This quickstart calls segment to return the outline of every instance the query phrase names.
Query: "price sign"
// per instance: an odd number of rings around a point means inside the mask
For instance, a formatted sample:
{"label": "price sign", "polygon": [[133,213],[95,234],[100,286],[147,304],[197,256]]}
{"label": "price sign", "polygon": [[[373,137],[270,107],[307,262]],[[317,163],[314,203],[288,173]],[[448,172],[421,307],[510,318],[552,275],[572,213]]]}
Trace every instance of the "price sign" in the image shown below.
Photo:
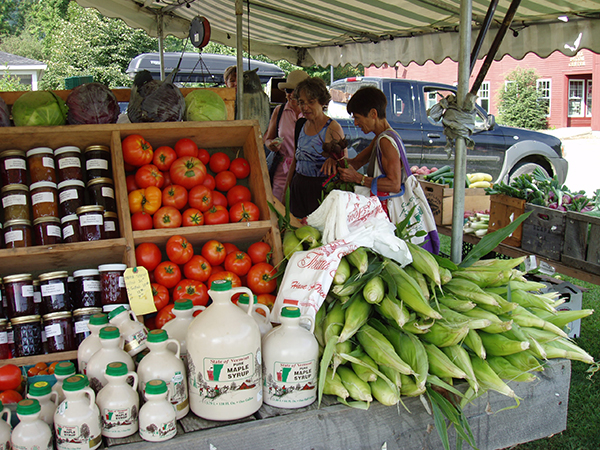
{"label": "price sign", "polygon": [[142,266],[139,267],[127,268],[124,273],[124,280],[131,308],[136,315],[145,315],[157,311],[154,303],[149,275],[147,269]]}

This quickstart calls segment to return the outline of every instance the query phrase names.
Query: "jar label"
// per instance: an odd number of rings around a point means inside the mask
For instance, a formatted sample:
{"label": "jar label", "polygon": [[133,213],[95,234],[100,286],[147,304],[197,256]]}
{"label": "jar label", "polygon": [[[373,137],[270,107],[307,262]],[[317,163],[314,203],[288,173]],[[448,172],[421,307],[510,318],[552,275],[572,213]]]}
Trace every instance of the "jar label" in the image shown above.
{"label": "jar label", "polygon": [[114,221],[110,220],[109,220],[105,222],[104,227],[106,232],[111,232],[116,231],[116,224]]}
{"label": "jar label", "polygon": [[42,192],[34,194],[31,197],[32,201],[32,205],[36,205],[40,203],[51,203],[55,202],[55,197],[53,193],[51,192]]}
{"label": "jar label", "polygon": [[102,411],[102,425],[103,429],[121,433],[133,430],[135,428],[137,431],[137,411],[135,415],[132,410],[135,406],[131,408],[124,408],[120,409],[110,408],[104,408]]}
{"label": "jar label", "polygon": [[48,236],[54,236],[60,238],[62,238],[62,234],[61,229],[59,226],[55,225],[48,225],[46,228],[46,229]]}
{"label": "jar label", "polygon": [[0,332],[0,345],[7,344],[8,344],[8,332],[4,331],[2,332]]}
{"label": "jar label", "polygon": [[59,159],[58,163],[59,169],[64,169],[73,167],[77,167],[80,168],[81,166],[81,162],[79,158],[75,157],[64,157],[66,158]]}
{"label": "jar label", "polygon": [[264,366],[264,392],[266,400],[275,403],[292,405],[295,403],[303,403],[312,399],[316,399],[317,392],[316,391],[317,369],[318,365],[316,359],[302,362],[285,362],[275,361],[272,367],[268,367]]}
{"label": "jar label", "polygon": [[2,204],[4,208],[7,208],[11,206],[20,205],[27,205],[27,196],[22,194],[17,194],[15,195],[10,195],[2,199]]}
{"label": "jar label", "polygon": [[42,301],[42,296],[41,292],[37,291],[34,291],[34,303],[41,303]]}
{"label": "jar label", "polygon": [[22,296],[25,297],[34,297],[34,289],[33,285],[23,285],[21,291],[22,289]]}
{"label": "jar label", "polygon": [[87,214],[79,217],[81,227],[103,225],[103,215],[101,214]]}
{"label": "jar label", "polygon": [[88,324],[90,320],[83,320],[81,321],[76,321],[74,325],[76,335],[77,334],[86,333],[90,332]]}
{"label": "jar label", "polygon": [[75,189],[70,189],[62,191],[59,194],[59,199],[60,203],[63,203],[70,200],[76,200],[79,198],[78,195],[78,191]]}
{"label": "jar label", "polygon": [[118,283],[120,288],[126,288],[126,286],[125,281],[123,276],[119,276]]}
{"label": "jar label", "polygon": [[44,167],[53,168],[54,170],[55,166],[55,163],[53,158],[51,157],[43,157],[42,160],[42,164]]}
{"label": "jar label", "polygon": [[102,196],[105,197],[113,198],[114,200],[114,189],[110,187],[102,187],[101,190]]}
{"label": "jar label", "polygon": [[8,344],[14,344],[14,331],[10,330],[12,331],[7,332]]}
{"label": "jar label", "polygon": [[145,427],[140,427],[139,432],[141,438],[146,440],[159,441],[167,440],[172,438],[177,434],[176,425],[176,421],[175,419],[166,423],[152,424]]}
{"label": "jar label", "polygon": [[21,230],[16,230],[14,231],[9,231],[5,232],[5,243],[8,244],[14,242],[23,241],[24,237],[23,236],[23,231]]}
{"label": "jar label", "polygon": [[101,284],[100,280],[83,280],[83,291],[86,292],[101,292]]}
{"label": "jar label", "polygon": [[41,284],[41,292],[43,297],[46,297],[56,295],[60,295],[65,293],[65,286],[63,282],[58,282],[60,283]]}
{"label": "jar label", "polygon": [[51,338],[56,336],[60,336],[62,334],[62,330],[60,324],[55,324],[45,325],[44,330],[46,334],[46,338]]}
{"label": "jar label", "polygon": [[86,162],[86,170],[92,170],[97,169],[108,170],[108,161],[103,159],[91,159]]}
{"label": "jar label", "polygon": [[21,159],[8,159],[6,160],[5,161],[5,169],[8,170],[16,170],[14,169],[22,170],[26,170],[26,164],[25,160]]}
{"label": "jar label", "polygon": [[63,228],[63,239],[65,239],[74,235],[74,229],[73,225],[69,225]]}

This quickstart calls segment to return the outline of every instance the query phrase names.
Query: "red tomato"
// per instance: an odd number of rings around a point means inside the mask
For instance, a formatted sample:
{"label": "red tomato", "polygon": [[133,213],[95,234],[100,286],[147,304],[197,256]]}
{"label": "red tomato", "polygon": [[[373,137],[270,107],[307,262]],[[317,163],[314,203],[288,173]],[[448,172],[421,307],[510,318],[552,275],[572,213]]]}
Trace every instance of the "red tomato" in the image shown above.
{"label": "red tomato", "polygon": [[171,206],[179,210],[183,209],[186,205],[188,201],[188,193],[187,189],[182,186],[178,185],[171,185],[165,187],[162,192],[162,206]]}
{"label": "red tomato", "polygon": [[174,312],[172,312],[174,305],[173,303],[168,304],[160,310],[158,312],[155,318],[155,324],[156,328],[160,329],[169,321],[175,318]]}
{"label": "red tomato", "polygon": [[213,198],[212,191],[207,187],[203,185],[199,185],[192,188],[189,192],[189,197],[188,199],[190,207],[198,209],[204,213],[212,207],[213,203]]}
{"label": "red tomato", "polygon": [[228,255],[233,252],[235,251],[239,251],[239,248],[234,244],[227,242],[223,243],[223,245],[225,248],[227,256]]}
{"label": "red tomato", "polygon": [[195,280],[185,279],[178,283],[173,292],[173,301],[184,298],[190,299],[194,305],[200,305],[205,306],[208,302],[209,297],[206,286],[203,282]]}
{"label": "red tomato", "polygon": [[144,266],[150,273],[154,270],[162,260],[162,254],[159,248],[156,244],[152,243],[142,243],[137,246],[135,250],[136,262],[138,266]]}
{"label": "red tomato", "polygon": [[127,175],[126,179],[127,191],[129,193],[140,188],[139,187],[136,183],[135,178],[135,174],[130,174],[132,175]]}
{"label": "red tomato", "polygon": [[211,191],[215,189],[216,187],[215,177],[210,174],[208,173],[207,172],[206,177],[202,184],[210,189]]}
{"label": "red tomato", "polygon": [[275,275],[275,271],[272,265],[268,263],[258,263],[251,267],[247,275],[247,283],[252,292],[257,295],[264,294],[271,294],[277,287],[277,281],[273,276]]}
{"label": "red tomato", "polygon": [[0,368],[0,390],[15,390],[21,385],[22,377],[21,368],[13,364],[6,364]]}
{"label": "red tomato", "polygon": [[184,236],[176,235],[169,238],[166,245],[166,252],[168,257],[170,261],[176,263],[174,264],[182,265],[186,263],[193,257],[194,253],[193,246]]}
{"label": "red tomato", "polygon": [[251,193],[249,189],[245,186],[240,185],[236,185],[227,191],[227,201],[229,205],[234,205],[239,202],[247,202],[251,201]]}
{"label": "red tomato", "polygon": [[164,177],[161,171],[153,164],[146,164],[138,169],[136,172],[135,177],[136,184],[141,188],[146,188],[150,186],[155,186],[161,189],[164,184]]}
{"label": "red tomato", "polygon": [[226,271],[232,272],[239,276],[245,276],[248,272],[252,265],[252,261],[248,254],[242,251],[234,251],[226,256],[224,263],[224,267]]}
{"label": "red tomato", "polygon": [[178,265],[169,261],[164,261],[159,264],[154,271],[155,278],[157,283],[162,285],[168,289],[175,287],[181,279],[181,271]]}
{"label": "red tomato", "polygon": [[206,226],[207,225],[224,224],[229,223],[229,214],[226,208],[222,206],[213,205],[209,210],[204,213],[204,218]]}
{"label": "red tomato", "polygon": [[226,257],[226,251],[224,245],[220,242],[214,239],[206,242],[202,248],[201,253],[204,258],[213,266],[219,265],[223,263]]}
{"label": "red tomato", "polygon": [[251,259],[253,264],[257,264],[261,262],[269,262],[271,258],[272,253],[272,249],[270,245],[263,241],[251,244],[248,249],[248,253]]}
{"label": "red tomato", "polygon": [[160,310],[164,307],[169,303],[169,294],[168,289],[160,284],[156,283],[152,283],[151,285],[154,302],[156,309]]}
{"label": "red tomato", "polygon": [[230,165],[229,170],[234,173],[237,179],[242,179],[248,177],[250,173],[250,166],[248,162],[245,158],[238,157],[233,160]]}
{"label": "red tomato", "polygon": [[217,266],[212,266],[212,274],[215,274],[221,272],[225,270],[223,266],[221,265],[215,265]]}
{"label": "red tomato", "polygon": [[196,143],[192,140],[188,138],[179,139],[175,145],[175,150],[177,157],[192,156],[198,158],[198,147]]}
{"label": "red tomato", "polygon": [[229,214],[230,214],[230,223],[243,222],[258,221],[260,213],[258,207],[254,203],[250,202],[238,202],[230,208]]}
{"label": "red tomato", "polygon": [[209,152],[205,149],[203,148],[199,148],[198,151],[198,155],[197,157],[206,165],[208,165],[210,160],[210,156]]}
{"label": "red tomato", "polygon": [[189,190],[195,186],[200,184],[204,181],[206,174],[206,166],[197,158],[190,156],[184,156],[173,162],[169,171],[171,179],[174,183],[182,186]]}
{"label": "red tomato", "polygon": [[182,222],[182,216],[180,212],[175,208],[171,206],[163,206],[154,214],[153,219],[154,228],[158,229],[165,228],[176,228],[181,226]]}
{"label": "red tomato", "polygon": [[178,158],[177,154],[173,148],[166,146],[161,146],[154,151],[152,163],[160,170],[164,172],[168,171],[173,162]]}
{"label": "red tomato", "polygon": [[140,211],[135,213],[131,217],[132,227],[133,231],[153,229],[153,219],[151,215],[142,211]]}
{"label": "red tomato", "polygon": [[0,392],[0,400],[3,405],[20,402],[23,398],[21,394],[15,390],[10,389],[2,392]]}
{"label": "red tomato", "polygon": [[122,142],[122,152],[125,163],[130,164],[136,167],[140,167],[151,162],[153,158],[153,148],[141,135],[133,134],[126,137]]}
{"label": "red tomato", "polygon": [[210,159],[209,166],[213,173],[215,174],[228,169],[230,165],[230,158],[225,153],[221,152],[217,152],[212,155]]}
{"label": "red tomato", "polygon": [[217,189],[224,192],[228,191],[236,185],[237,180],[234,174],[227,170],[225,170],[220,172],[215,176],[215,180]]}
{"label": "red tomato", "polygon": [[224,270],[213,274],[209,277],[207,284],[209,289],[213,281],[222,279],[231,281],[232,287],[239,287],[242,285],[239,276],[232,272]]}
{"label": "red tomato", "polygon": [[[257,296],[257,302],[265,305],[272,311],[276,298],[276,296],[272,294],[261,294]],[[262,314],[261,310],[256,311],[260,313]]]}
{"label": "red tomato", "polygon": [[228,204],[227,197],[226,199],[225,195],[218,191],[213,191],[213,206],[222,206],[226,208],[227,208]]}
{"label": "red tomato", "polygon": [[182,226],[186,227],[191,226],[199,226],[204,225],[204,217],[201,211],[197,209],[193,208],[189,208],[183,212],[182,217]]}
{"label": "red tomato", "polygon": [[200,255],[194,255],[184,266],[184,276],[188,279],[195,280],[203,282],[207,281],[212,272],[212,267],[206,258]]}
{"label": "red tomato", "polygon": [[167,171],[163,173],[164,181],[164,186],[166,186],[173,185],[169,171]]}

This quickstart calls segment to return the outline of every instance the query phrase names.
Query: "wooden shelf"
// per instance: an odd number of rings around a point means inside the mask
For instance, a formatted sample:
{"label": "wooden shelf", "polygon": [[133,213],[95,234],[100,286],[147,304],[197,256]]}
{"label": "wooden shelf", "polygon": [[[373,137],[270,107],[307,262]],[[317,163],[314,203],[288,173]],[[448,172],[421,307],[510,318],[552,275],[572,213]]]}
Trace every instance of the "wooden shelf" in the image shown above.
{"label": "wooden shelf", "polygon": [[77,350],[74,351],[70,351],[53,353],[41,355],[23,357],[15,358],[4,360],[0,360],[2,362],[0,364],[13,364],[19,366],[35,365],[40,362],[49,363],[57,361],[77,360]]}

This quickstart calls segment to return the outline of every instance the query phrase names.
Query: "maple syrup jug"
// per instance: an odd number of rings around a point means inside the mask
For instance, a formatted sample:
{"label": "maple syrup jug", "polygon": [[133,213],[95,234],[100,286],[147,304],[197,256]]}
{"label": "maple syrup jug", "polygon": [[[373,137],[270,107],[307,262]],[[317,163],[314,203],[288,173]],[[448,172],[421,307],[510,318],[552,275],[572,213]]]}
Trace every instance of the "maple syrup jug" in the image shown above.
{"label": "maple syrup jug", "polygon": [[252,309],[245,312],[231,301],[232,294],[245,293],[251,298],[253,294],[248,288],[242,287],[232,289],[230,280],[214,280],[208,293],[213,302],[206,310],[196,317],[189,327],[187,336],[189,375],[188,374],[190,407],[195,414],[204,419],[217,421],[234,420],[248,416],[257,411],[262,404],[262,376],[261,335],[258,325],[251,315]]}

